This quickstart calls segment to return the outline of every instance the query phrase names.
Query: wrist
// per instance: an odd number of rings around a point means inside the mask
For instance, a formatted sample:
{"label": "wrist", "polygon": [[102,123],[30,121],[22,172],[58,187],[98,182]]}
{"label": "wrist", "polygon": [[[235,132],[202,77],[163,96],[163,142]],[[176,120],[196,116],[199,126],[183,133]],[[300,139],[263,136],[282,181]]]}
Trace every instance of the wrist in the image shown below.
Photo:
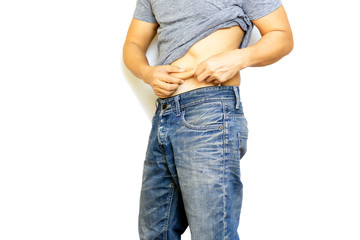
{"label": "wrist", "polygon": [[148,76],[148,73],[151,68],[151,66],[147,65],[143,65],[145,66],[141,66],[140,69],[140,77],[146,84],[150,84],[150,83],[147,76]]}
{"label": "wrist", "polygon": [[252,65],[254,60],[253,57],[254,56],[253,49],[250,47],[246,47],[248,48],[236,49],[237,55],[236,53],[237,59],[238,65],[239,71],[245,68],[253,66]]}

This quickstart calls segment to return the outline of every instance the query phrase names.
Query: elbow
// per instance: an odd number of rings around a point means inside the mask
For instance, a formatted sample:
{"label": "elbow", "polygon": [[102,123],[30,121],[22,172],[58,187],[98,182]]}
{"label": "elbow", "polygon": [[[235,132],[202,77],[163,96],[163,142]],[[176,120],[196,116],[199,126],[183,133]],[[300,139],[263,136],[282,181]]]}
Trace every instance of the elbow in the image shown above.
{"label": "elbow", "polygon": [[286,40],[285,40],[283,45],[284,49],[285,55],[288,55],[291,51],[292,53],[292,51],[294,47],[294,41],[293,36],[291,32],[291,31],[287,33]]}
{"label": "elbow", "polygon": [[294,42],[293,35],[291,29],[287,29],[285,30],[279,30],[278,33],[279,33],[277,41],[279,45],[278,45],[281,53],[282,57],[287,55],[293,50],[294,46]]}
{"label": "elbow", "polygon": [[288,53],[287,53],[288,55],[291,51],[292,53],[292,51],[294,47],[294,41],[292,36],[288,43]]}
{"label": "elbow", "polygon": [[122,60],[126,67],[129,68],[128,64],[126,51],[124,47],[123,49],[122,56]]}

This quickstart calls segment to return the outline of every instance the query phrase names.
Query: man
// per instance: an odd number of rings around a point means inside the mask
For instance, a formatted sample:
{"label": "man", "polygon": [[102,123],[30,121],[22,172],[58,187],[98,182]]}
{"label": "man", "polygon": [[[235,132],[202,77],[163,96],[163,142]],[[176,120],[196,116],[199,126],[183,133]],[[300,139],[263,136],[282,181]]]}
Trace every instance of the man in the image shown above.
{"label": "man", "polygon": [[[137,6],[124,44],[123,53],[124,62],[135,75],[151,86],[158,99],[156,112],[152,120],[152,126],[144,165],[139,218],[139,232],[141,240],[167,239],[171,240],[180,239],[188,225],[193,240],[233,240],[240,239],[237,232],[242,200],[242,184],[240,178],[240,159],[245,155],[248,130],[240,98],[240,70],[250,66],[263,66],[272,64],[291,52],[293,45],[292,32],[281,0],[137,0]],[[155,66],[149,66],[145,53],[157,32],[158,36],[159,59]],[[258,28],[262,36],[255,45],[248,47],[253,24]]]}

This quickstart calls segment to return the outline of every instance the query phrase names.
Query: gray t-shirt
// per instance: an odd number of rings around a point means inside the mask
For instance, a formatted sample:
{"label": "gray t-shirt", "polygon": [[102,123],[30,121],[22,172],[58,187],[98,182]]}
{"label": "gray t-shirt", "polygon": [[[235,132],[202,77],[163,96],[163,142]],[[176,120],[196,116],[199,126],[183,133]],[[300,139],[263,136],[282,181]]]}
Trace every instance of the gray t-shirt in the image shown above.
{"label": "gray t-shirt", "polygon": [[152,23],[159,23],[159,28],[157,29],[158,37],[158,45],[159,57],[156,65],[166,65],[171,63],[186,54],[190,47],[203,38],[220,29],[238,25],[245,31],[245,35],[239,47],[240,48],[247,47],[250,39],[253,26],[251,20],[258,19],[272,12],[281,6],[281,0],[137,0],[136,8],[133,15],[136,19]]}

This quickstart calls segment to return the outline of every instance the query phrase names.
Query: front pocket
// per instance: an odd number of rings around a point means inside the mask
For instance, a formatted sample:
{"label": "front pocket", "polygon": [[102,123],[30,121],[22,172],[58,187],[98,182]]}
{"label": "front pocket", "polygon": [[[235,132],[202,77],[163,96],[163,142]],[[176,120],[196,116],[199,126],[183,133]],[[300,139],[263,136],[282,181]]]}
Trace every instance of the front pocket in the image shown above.
{"label": "front pocket", "polygon": [[182,113],[181,117],[182,123],[185,127],[192,129],[217,129],[223,127],[224,119],[223,103],[220,101],[218,102],[204,102],[188,106],[182,109]]}

